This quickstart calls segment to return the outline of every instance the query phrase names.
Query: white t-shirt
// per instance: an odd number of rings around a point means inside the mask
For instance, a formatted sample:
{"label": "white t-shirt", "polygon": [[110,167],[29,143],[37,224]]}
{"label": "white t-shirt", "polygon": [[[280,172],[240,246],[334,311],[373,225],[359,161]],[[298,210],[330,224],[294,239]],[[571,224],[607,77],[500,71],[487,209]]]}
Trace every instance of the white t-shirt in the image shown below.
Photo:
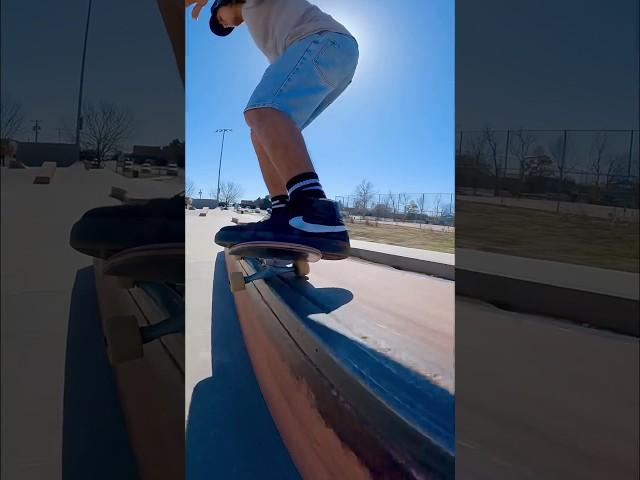
{"label": "white t-shirt", "polygon": [[346,28],[332,17],[310,3],[306,0],[247,0],[242,9],[243,18],[255,43],[268,59],[271,64],[296,40],[321,31],[330,31],[352,36]]}

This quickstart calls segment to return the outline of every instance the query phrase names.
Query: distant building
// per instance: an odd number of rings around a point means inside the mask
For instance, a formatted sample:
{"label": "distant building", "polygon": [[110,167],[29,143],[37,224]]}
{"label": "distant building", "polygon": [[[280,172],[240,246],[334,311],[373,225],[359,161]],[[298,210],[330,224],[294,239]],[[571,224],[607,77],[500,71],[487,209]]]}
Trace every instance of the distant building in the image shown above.
{"label": "distant building", "polygon": [[175,164],[179,165],[182,154],[180,149],[176,146],[168,146],[162,147],[156,146],[134,145],[131,153],[125,156],[130,157],[135,163],[140,164],[148,161],[155,165],[162,165]]}
{"label": "distant building", "polygon": [[208,208],[213,209],[218,206],[218,202],[214,199],[199,199],[193,198],[191,204],[194,208],[199,209],[206,207],[210,207]]}
{"label": "distant building", "polygon": [[26,166],[34,167],[42,165],[43,162],[54,162],[60,167],[66,167],[78,161],[80,157],[79,145],[66,143],[51,143],[41,142],[37,143],[31,142],[18,142],[16,154],[16,160]]}
{"label": "distant building", "polygon": [[243,208],[257,208],[257,202],[254,200],[242,200],[239,202],[239,206]]}

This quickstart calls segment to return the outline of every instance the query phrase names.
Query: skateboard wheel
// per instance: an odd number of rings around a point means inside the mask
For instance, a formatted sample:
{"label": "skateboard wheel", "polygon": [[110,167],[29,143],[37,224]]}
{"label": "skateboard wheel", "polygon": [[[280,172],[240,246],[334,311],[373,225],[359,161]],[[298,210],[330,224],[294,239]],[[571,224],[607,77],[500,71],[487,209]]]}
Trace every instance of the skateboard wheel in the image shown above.
{"label": "skateboard wheel", "polygon": [[112,365],[117,365],[143,357],[142,339],[136,316],[126,315],[128,316],[118,316],[110,318],[105,324],[105,338],[107,346],[108,357]]}
{"label": "skateboard wheel", "polygon": [[294,268],[296,276],[301,277],[307,276],[310,272],[310,267],[307,261],[296,261],[294,264]]}
{"label": "skateboard wheel", "polygon": [[231,272],[230,278],[230,282],[231,290],[235,292],[245,289],[245,283],[244,276],[242,272]]}

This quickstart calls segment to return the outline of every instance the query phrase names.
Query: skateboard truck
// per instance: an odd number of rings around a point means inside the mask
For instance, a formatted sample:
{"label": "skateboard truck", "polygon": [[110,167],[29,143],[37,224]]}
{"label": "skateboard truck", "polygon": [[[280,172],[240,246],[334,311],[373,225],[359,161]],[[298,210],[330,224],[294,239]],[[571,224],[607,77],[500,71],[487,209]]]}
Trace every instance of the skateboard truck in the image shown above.
{"label": "skateboard truck", "polygon": [[319,250],[302,245],[278,242],[246,242],[234,246],[229,249],[229,254],[235,256],[243,258],[252,258],[257,260],[258,265],[255,273],[247,276],[241,271],[230,272],[229,280],[232,292],[236,292],[245,289],[246,285],[256,280],[264,280],[288,273],[293,273],[298,277],[304,277],[310,273],[309,262],[315,262],[321,259],[322,255]]}
{"label": "skateboard truck", "polygon": [[184,244],[167,244],[134,248],[115,255],[108,260],[103,273],[117,278],[117,283],[120,288],[129,289],[136,287],[144,291],[148,297],[166,313],[165,318],[157,323],[140,327],[136,315],[114,316],[105,323],[105,339],[110,360],[113,365],[143,357],[143,345],[170,334],[184,332],[185,326],[184,299],[184,262]]}
{"label": "skateboard truck", "polygon": [[244,276],[243,272],[238,271],[230,273],[230,283],[232,291],[239,291],[244,289],[246,285],[256,280],[262,279],[264,280],[278,276],[287,273],[293,273],[298,277],[304,277],[310,273],[310,269],[309,264],[305,261],[297,261],[292,264],[283,266],[284,265],[270,264],[264,261],[260,263],[259,271],[251,275]]}
{"label": "skateboard truck", "polygon": [[143,345],[166,335],[183,332],[185,328],[184,308],[181,304],[182,300],[180,294],[170,287],[165,285],[148,282],[138,282],[135,286],[145,291],[153,300],[157,304],[162,306],[167,311],[168,315],[165,319],[157,323],[140,327],[136,316],[130,315],[111,317],[105,326],[105,340],[110,361],[114,364],[119,364],[143,357]]}

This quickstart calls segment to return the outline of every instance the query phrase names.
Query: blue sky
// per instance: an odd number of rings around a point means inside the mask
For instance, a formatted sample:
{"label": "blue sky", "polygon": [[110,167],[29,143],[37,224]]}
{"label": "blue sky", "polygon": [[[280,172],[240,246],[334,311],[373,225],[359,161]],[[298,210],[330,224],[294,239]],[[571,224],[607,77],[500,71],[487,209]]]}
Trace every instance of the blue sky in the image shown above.
{"label": "blue sky", "polygon": [[[184,139],[184,91],[168,36],[155,0],[134,1],[124,0],[93,0],[84,81],[84,101],[95,103],[106,101],[132,113],[134,121],[133,129],[123,146],[126,151],[134,145],[165,145],[175,138]],[[59,140],[58,129],[75,126],[80,67],[88,0],[68,0],[64,2],[27,2],[16,0],[2,0],[1,33],[2,68],[0,72],[2,97],[21,104],[25,130],[15,137],[22,141],[33,141],[31,119],[41,120],[40,142],[55,142]]]}
{"label": "blue sky", "polygon": [[[379,0],[314,0],[317,5],[346,26],[360,43],[360,62],[353,82],[340,98],[303,132],[314,164],[328,197],[351,194],[363,178],[372,181],[377,192],[453,192],[454,181],[454,1],[448,0],[411,2],[411,8],[400,8],[398,3]],[[267,193],[241,112],[269,63],[253,42],[245,25],[239,26],[229,37],[217,38],[208,29],[209,9],[205,8],[197,21],[193,21],[187,11],[186,122],[187,156],[187,174],[205,199],[216,186],[221,137],[214,131],[219,128],[230,128],[234,131],[226,135],[221,178],[242,184],[244,198],[252,199]]]}

